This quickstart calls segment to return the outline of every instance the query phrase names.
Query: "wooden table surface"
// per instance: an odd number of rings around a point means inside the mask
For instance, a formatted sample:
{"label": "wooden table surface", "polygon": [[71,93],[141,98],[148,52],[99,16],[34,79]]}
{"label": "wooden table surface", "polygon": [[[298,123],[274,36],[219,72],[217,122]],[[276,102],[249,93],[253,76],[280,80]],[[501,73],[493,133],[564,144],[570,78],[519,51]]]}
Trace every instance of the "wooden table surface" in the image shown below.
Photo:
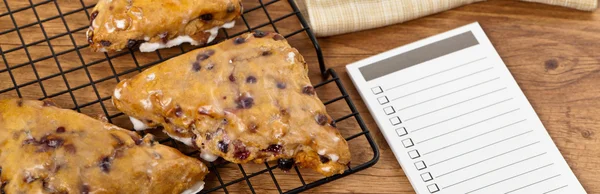
{"label": "wooden table surface", "polygon": [[[354,33],[318,39],[324,55],[326,64],[337,71],[375,139],[381,152],[379,162],[370,168],[311,190],[308,192],[321,193],[415,193],[346,73],[344,66],[355,61],[476,21],[480,23],[536,111],[566,160],[588,193],[600,193],[600,143],[597,136],[600,132],[600,55],[600,10],[592,13],[545,5],[507,0],[492,0],[485,2],[477,3],[401,24]],[[310,77],[316,83],[319,79],[316,55],[306,36],[290,39],[291,44],[299,49],[311,66]],[[95,84],[97,89],[88,87],[75,91],[73,95],[82,103],[95,100],[94,89],[103,97],[109,97],[116,80],[110,80]],[[112,75],[108,66],[103,64],[86,67],[93,77],[74,76],[68,82],[73,85],[84,84],[99,77]],[[269,193],[276,192],[270,177],[260,175],[263,179],[251,180],[256,193]],[[41,77],[57,72],[54,59],[34,63]],[[357,160],[370,159],[372,153],[362,139],[362,144],[352,144],[353,155]],[[43,82],[48,94],[59,92],[65,88],[62,77],[58,76]],[[0,34],[0,45],[3,51],[22,45],[18,38]],[[37,85],[20,88],[23,98],[40,98],[45,96]],[[27,53],[16,51],[5,55],[9,67],[27,60]],[[18,84],[35,79],[32,70],[12,70]],[[73,68],[81,63],[75,54],[64,59],[56,58],[64,69]],[[68,93],[51,98],[59,105],[68,108],[75,107]],[[50,36],[64,30],[60,21],[44,23],[44,27]],[[72,43],[68,36],[51,42],[58,51],[72,47]],[[31,58],[45,56],[39,52],[47,52],[48,44],[29,47]],[[0,90],[14,87],[6,71],[0,74]],[[243,182],[226,188],[233,193],[248,192],[248,187]],[[0,17],[0,31],[14,28],[10,17]],[[95,105],[79,109],[84,113],[91,115],[103,113],[101,107]],[[283,187],[296,184],[283,173],[273,171],[280,177],[279,184]],[[327,88],[318,92],[322,99],[330,99],[339,94]],[[84,30],[73,34],[76,43],[80,45],[86,44]],[[117,117],[111,121],[126,128],[131,128],[126,117]],[[80,49],[86,62],[105,57],[102,53],[88,59],[86,49]],[[0,93],[0,98],[17,97],[16,90]],[[219,173],[226,179],[228,175],[237,170],[237,165]],[[81,1],[69,0],[57,0],[64,6],[76,5]],[[33,14],[19,16],[16,20],[36,21]],[[106,99],[103,103],[111,114],[117,112]],[[339,115],[337,105],[327,107],[332,115]],[[323,178],[302,169],[303,174],[312,179]],[[342,130],[356,128],[356,123],[340,126]],[[122,62],[131,64],[130,59],[111,59],[113,63]],[[116,73],[133,67],[116,65]],[[8,0],[9,4],[30,4],[26,1]],[[298,26],[297,21],[289,21],[279,25]],[[209,184],[218,184],[214,178],[209,176]],[[36,12],[42,15],[50,9],[40,9]],[[0,6],[0,13],[6,13],[6,7]],[[86,5],[94,4],[94,0],[85,0]],[[36,51],[37,46],[42,47],[47,51]],[[125,78],[132,76],[134,72],[121,76]],[[87,25],[87,20],[76,24]],[[145,59],[144,55],[140,53],[139,60]],[[161,54],[171,56],[168,50]],[[2,61],[0,69],[6,68]],[[71,67],[69,61],[75,61]]]}

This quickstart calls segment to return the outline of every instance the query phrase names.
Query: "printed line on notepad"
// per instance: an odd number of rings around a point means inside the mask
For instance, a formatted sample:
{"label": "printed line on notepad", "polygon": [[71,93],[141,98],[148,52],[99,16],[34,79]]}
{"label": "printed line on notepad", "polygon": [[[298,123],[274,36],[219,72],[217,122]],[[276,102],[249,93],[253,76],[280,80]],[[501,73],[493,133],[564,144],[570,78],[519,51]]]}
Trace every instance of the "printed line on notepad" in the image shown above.
{"label": "printed line on notepad", "polygon": [[543,153],[532,156],[515,162],[508,164],[492,170],[485,172],[480,174],[455,183],[449,185],[444,187],[441,188],[444,189],[445,189],[474,179],[488,174],[494,172],[511,166],[528,160],[541,156],[547,153],[548,152],[543,152]]}
{"label": "printed line on notepad", "polygon": [[492,79],[484,81],[485,82],[478,83],[474,85],[469,86],[455,91],[445,94],[442,95],[431,99],[420,102],[406,107],[398,109],[398,111],[401,111],[418,105],[434,100],[450,95],[456,93],[472,88],[498,79],[501,77],[497,77]]}
{"label": "printed line on notepad", "polygon": [[421,130],[427,128],[455,119],[472,113],[488,108],[501,103],[506,102],[513,99],[512,97],[489,105],[473,110],[450,118],[440,121],[436,123],[431,124],[417,129],[410,131],[412,132],[416,132]]}
{"label": "printed line on notepad", "polygon": [[454,69],[468,65],[476,62],[487,58],[488,57],[483,57],[478,59],[477,59],[473,61],[463,64],[447,69],[431,74],[414,80],[408,82],[386,89],[386,91],[390,91],[391,90],[408,84],[413,83],[417,81],[425,79],[432,76],[446,72]]}
{"label": "printed line on notepad", "polygon": [[410,120],[415,119],[429,114],[448,108],[457,105],[473,100],[490,94],[506,89],[506,87],[503,88],[477,96],[460,102],[450,105],[434,110],[417,116],[411,118],[405,119],[405,122]]}
{"label": "printed line on notepad", "polygon": [[[507,125],[488,131],[472,137],[465,139],[459,141],[439,148],[428,152],[426,152],[422,155],[425,155],[442,150],[447,148],[467,141],[476,138],[490,133],[517,124],[526,120],[528,119],[522,119],[524,120],[517,121]],[[421,143],[452,133],[461,130],[468,127],[469,126],[465,127],[462,127],[455,130],[450,131],[446,133],[435,136],[419,142],[417,143]],[[493,117],[484,120],[479,122],[478,123],[503,115],[513,112],[520,109],[515,109],[510,111],[509,111]],[[468,125],[471,126],[473,125]]]}
{"label": "printed line on notepad", "polygon": [[536,168],[511,177],[498,181],[487,185],[474,190],[470,191],[464,194],[474,193],[472,192],[474,192],[488,187],[514,178],[530,173],[543,168],[553,165],[555,163],[552,163]]}
{"label": "printed line on notepad", "polygon": [[529,130],[529,131],[512,136],[495,142],[478,148],[465,152],[456,156],[445,159],[432,164],[429,166],[434,166],[441,163],[457,158],[465,155],[491,146],[508,140],[514,138],[524,135],[528,133],[533,132],[533,130]]}
{"label": "printed line on notepad", "polygon": [[556,191],[567,187],[569,185],[563,185],[563,186],[553,189],[550,190],[543,193],[544,194],[546,194],[551,193]]}
{"label": "printed line on notepad", "polygon": [[540,142],[541,141],[537,141],[537,142],[532,143],[516,148],[500,154],[493,156],[477,162],[470,164],[454,170],[436,176],[436,178],[439,178],[446,175],[462,170],[467,168],[481,163],[498,157],[508,154],[521,149],[534,145]]}
{"label": "printed line on notepad", "polygon": [[507,192],[504,194],[507,194],[523,189],[533,185],[538,184],[545,181],[549,180],[553,178],[555,178],[559,176],[561,176],[561,174],[556,174],[558,175],[555,175],[551,177],[546,178],[539,181],[537,181],[535,182],[521,187]]}
{"label": "printed line on notepad", "polygon": [[440,86],[456,81],[460,80],[467,77],[474,75],[490,70],[494,68],[495,67],[491,67],[471,73],[454,79],[444,82],[428,87],[408,94],[392,99],[391,101],[397,100],[408,96],[421,92],[434,88]]}

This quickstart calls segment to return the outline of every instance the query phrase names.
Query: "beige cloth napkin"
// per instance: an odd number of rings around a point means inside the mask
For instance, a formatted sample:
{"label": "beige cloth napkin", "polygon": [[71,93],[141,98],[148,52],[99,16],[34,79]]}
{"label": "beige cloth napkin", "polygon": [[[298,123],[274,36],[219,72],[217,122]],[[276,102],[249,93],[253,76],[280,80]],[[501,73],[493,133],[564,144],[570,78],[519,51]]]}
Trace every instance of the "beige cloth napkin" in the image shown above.
{"label": "beige cloth napkin", "polygon": [[[471,3],[478,2],[484,0],[295,0],[309,23],[314,33],[319,37],[328,36],[352,32],[384,26],[399,23],[418,18],[443,11]],[[569,7],[581,10],[591,11],[597,8],[598,0],[523,0],[528,1],[544,3]]]}

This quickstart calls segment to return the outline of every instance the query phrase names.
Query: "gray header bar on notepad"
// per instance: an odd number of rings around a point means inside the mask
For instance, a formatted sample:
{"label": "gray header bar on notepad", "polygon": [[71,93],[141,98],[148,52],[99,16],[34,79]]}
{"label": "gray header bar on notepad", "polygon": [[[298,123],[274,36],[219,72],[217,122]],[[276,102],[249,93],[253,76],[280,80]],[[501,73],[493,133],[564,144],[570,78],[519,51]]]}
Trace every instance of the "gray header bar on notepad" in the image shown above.
{"label": "gray header bar on notepad", "polygon": [[360,71],[366,81],[369,81],[406,68],[453,53],[469,47],[474,46],[479,44],[477,40],[471,31],[469,31],[464,33],[442,40],[406,52],[359,68]]}

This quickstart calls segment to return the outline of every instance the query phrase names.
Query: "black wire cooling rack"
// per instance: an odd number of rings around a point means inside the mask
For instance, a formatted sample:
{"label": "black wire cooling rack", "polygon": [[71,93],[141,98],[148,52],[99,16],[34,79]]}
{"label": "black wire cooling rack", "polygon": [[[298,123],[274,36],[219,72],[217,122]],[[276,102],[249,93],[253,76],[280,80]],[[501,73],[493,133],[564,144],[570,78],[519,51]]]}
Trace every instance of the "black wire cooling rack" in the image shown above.
{"label": "black wire cooling rack", "polygon": [[[114,53],[95,53],[90,51],[85,36],[89,23],[90,13],[97,0],[4,0],[4,6],[0,5],[0,52],[3,64],[0,68],[0,98],[50,99],[63,108],[69,108],[90,115],[104,115],[110,122],[126,128],[131,128],[126,116],[116,110],[110,101],[111,94],[116,83],[158,63],[194,49],[188,45],[147,53],[131,50]],[[286,1],[276,0],[269,1],[255,0],[244,1],[245,12],[233,29],[221,29],[219,37],[211,44],[254,30],[275,31],[285,36],[292,45],[297,47],[311,64],[311,55],[318,63],[321,80],[314,86],[319,91],[327,91],[327,96],[320,96],[323,100],[341,133],[346,137],[353,156],[351,164],[344,173],[330,177],[324,177],[312,171],[295,167],[289,172],[276,171],[277,165],[273,163],[255,164],[233,164],[219,160],[208,164],[211,173],[206,177],[207,184],[202,193],[216,192],[233,193],[241,192],[248,193],[296,193],[310,189],[365,169],[375,164],[379,158],[379,152],[372,137],[338,76],[334,70],[326,68],[319,44],[293,0]],[[197,157],[198,153],[167,137],[162,136],[159,142],[178,148],[189,155]]]}

